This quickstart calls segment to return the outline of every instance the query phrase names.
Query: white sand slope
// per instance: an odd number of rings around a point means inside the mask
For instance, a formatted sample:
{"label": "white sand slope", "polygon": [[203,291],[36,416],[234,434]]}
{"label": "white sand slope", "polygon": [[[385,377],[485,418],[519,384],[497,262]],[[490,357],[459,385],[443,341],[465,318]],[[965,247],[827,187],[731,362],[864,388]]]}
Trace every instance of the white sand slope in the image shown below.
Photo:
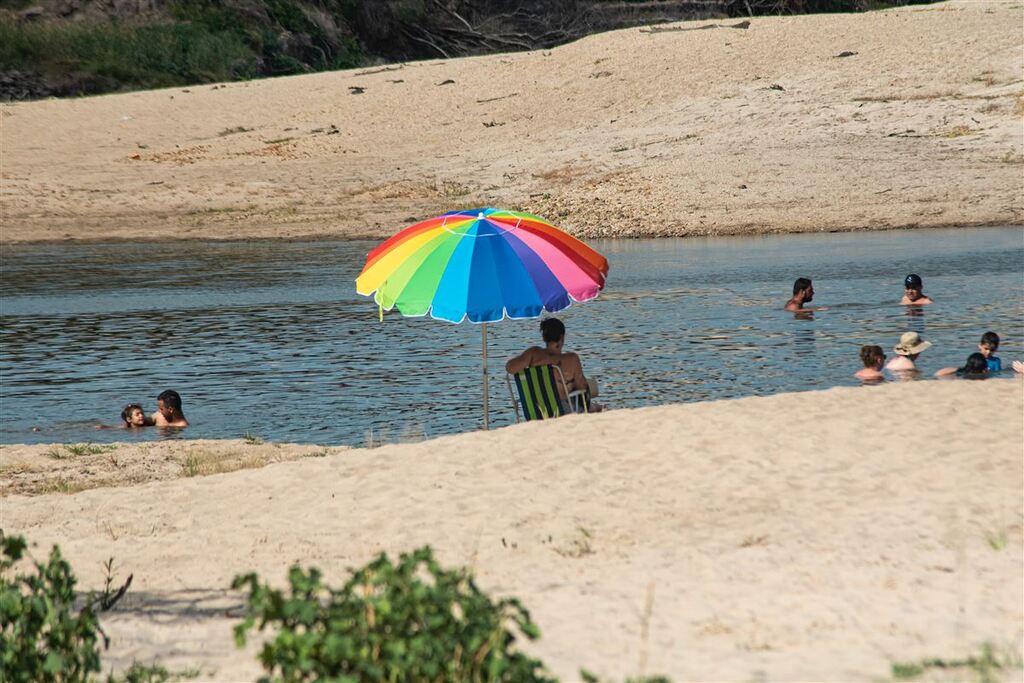
{"label": "white sand slope", "polygon": [[0,240],[225,238],[389,235],[410,222],[445,210],[485,204],[533,210],[582,235],[694,235],[1016,223],[1024,222],[1024,29],[1021,0],[963,1],[860,14],[754,18],[747,29],[701,28],[707,21],[677,24],[678,31],[620,30],[551,50],[79,99],[0,106],[0,148],[4,218]]}
{"label": "white sand slope", "polygon": [[[88,587],[99,587],[103,560],[111,556],[136,579],[126,605],[106,619],[114,642],[106,661],[117,664],[157,658],[170,668],[201,666],[204,680],[252,680],[259,671],[251,652],[235,652],[229,634],[239,597],[224,590],[236,573],[252,570],[281,583],[291,562],[318,565],[335,581],[382,549],[392,553],[431,543],[446,564],[472,566],[486,591],[522,597],[544,633],[531,649],[565,680],[576,680],[579,666],[616,679],[643,673],[665,673],[677,680],[885,680],[891,663],[975,655],[985,641],[1018,652],[1024,629],[1022,578],[1024,384],[1020,380],[953,381],[860,388],[614,412],[283,463],[233,473],[58,495],[3,498],[3,528],[40,544],[60,543]],[[1006,680],[1021,680],[1017,669],[1002,672]]]}

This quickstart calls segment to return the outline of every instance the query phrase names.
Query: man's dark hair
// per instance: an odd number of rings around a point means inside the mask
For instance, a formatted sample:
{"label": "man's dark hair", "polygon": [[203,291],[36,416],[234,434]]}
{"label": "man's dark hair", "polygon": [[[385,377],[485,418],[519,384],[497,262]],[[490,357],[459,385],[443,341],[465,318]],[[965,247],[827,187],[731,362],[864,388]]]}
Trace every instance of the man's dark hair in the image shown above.
{"label": "man's dark hair", "polygon": [[799,278],[794,282],[793,289],[793,294],[794,296],[810,287],[812,283],[809,278]]}
{"label": "man's dark hair", "polygon": [[176,391],[170,390],[165,390],[158,395],[157,399],[173,409],[177,410],[181,410],[181,400],[180,396]]}
{"label": "man's dark hair", "polygon": [[565,326],[558,318],[548,318],[540,322],[540,329],[545,343],[556,342],[565,336]]}
{"label": "man's dark hair", "polygon": [[999,336],[995,332],[989,331],[982,335],[981,344],[987,347],[993,351],[997,350],[1000,342]]}
{"label": "man's dark hair", "polygon": [[987,371],[987,361],[985,356],[980,353],[972,353],[968,358],[964,367],[960,369],[960,374],[965,377],[970,378],[979,378],[984,377]]}
{"label": "man's dark hair", "polygon": [[132,403],[127,405],[121,412],[121,418],[126,424],[130,423],[130,417],[132,412],[137,409],[145,414],[143,407],[139,404]]}

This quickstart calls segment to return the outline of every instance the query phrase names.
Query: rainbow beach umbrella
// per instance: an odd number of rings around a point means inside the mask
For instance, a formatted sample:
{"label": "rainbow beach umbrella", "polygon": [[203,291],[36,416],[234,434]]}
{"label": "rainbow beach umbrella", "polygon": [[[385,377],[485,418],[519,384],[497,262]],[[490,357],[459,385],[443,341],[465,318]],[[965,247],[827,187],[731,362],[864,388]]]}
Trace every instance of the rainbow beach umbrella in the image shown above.
{"label": "rainbow beach umbrella", "polygon": [[543,311],[554,312],[567,308],[571,303],[592,300],[603,289],[608,270],[608,259],[537,215],[491,208],[453,211],[413,225],[391,237],[368,254],[367,261],[355,284],[359,295],[373,296],[381,311],[397,309],[403,316],[418,317],[426,316],[459,324],[465,320],[482,325],[483,347],[484,425],[488,428],[487,324],[508,318],[519,319],[539,317]]}

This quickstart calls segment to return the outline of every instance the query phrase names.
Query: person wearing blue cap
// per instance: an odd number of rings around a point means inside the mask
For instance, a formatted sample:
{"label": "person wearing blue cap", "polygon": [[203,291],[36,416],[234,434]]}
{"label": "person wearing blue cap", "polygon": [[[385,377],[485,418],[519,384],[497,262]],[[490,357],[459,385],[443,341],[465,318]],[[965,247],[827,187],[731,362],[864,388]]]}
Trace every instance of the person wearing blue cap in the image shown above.
{"label": "person wearing blue cap", "polygon": [[904,281],[905,289],[905,293],[900,303],[903,305],[921,305],[934,303],[932,299],[923,293],[923,282],[921,277],[916,274],[908,274]]}

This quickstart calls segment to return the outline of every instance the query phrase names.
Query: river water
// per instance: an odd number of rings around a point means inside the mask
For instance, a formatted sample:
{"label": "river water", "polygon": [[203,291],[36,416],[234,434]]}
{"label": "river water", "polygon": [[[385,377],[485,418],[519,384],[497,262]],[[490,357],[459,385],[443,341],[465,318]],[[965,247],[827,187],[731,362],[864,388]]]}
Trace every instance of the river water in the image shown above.
{"label": "river water", "polygon": [[[21,443],[173,438],[236,438],[247,434],[274,441],[362,445],[368,442],[411,440],[478,428],[481,424],[481,328],[389,314],[379,323],[376,305],[354,293],[354,281],[373,242],[297,242],[60,244],[3,246],[0,288],[0,443]],[[918,362],[927,375],[942,366],[961,365],[987,329],[1000,333],[1003,364],[1024,356],[1024,228],[929,230],[763,237],[591,242],[612,264],[606,291],[597,299],[559,313],[568,327],[567,348],[581,353],[587,374],[599,377],[602,401],[615,408],[738,397],[854,385],[860,345],[879,344],[889,352],[901,333],[913,329],[934,344]],[[489,326],[491,426],[513,421],[502,361],[538,339],[537,321],[505,321]],[[167,387],[179,391],[192,426],[187,430],[93,430],[95,422],[117,423],[121,406],[130,401],[155,410],[155,396]],[[805,320],[780,311],[797,276],[814,278],[816,304],[831,308]],[[919,272],[936,304],[920,309],[899,306],[904,275]]]}

